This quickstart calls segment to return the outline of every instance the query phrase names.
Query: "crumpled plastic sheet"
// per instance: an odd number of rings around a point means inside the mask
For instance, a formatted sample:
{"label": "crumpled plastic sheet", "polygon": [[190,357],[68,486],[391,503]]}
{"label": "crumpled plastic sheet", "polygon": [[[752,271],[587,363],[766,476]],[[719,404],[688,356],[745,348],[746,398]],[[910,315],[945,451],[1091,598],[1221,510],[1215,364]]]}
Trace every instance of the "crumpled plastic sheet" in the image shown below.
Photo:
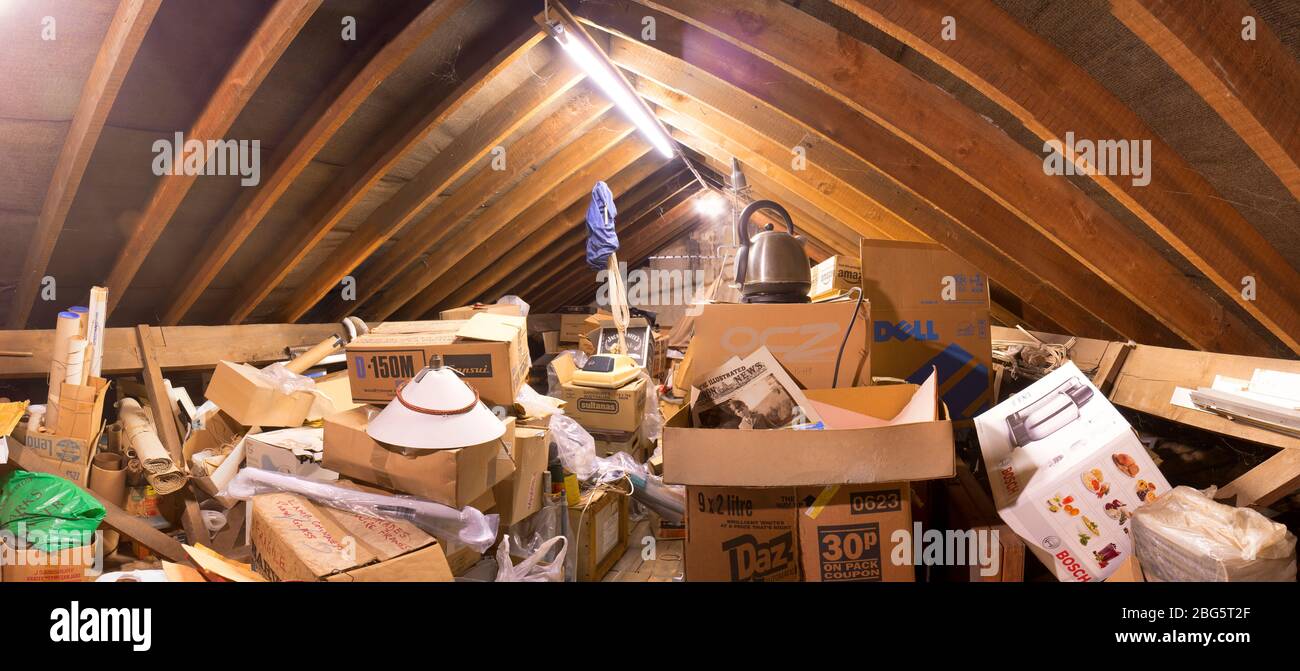
{"label": "crumpled plastic sheet", "polygon": [[520,297],[516,295],[504,295],[497,300],[497,304],[507,304],[519,307],[522,316],[527,317],[530,309],[530,305]]}
{"label": "crumpled plastic sheet", "polygon": [[[564,569],[567,550],[567,539],[563,536],[556,536],[545,541],[525,559],[518,564],[513,564],[510,554],[510,539],[507,535],[498,546],[496,553],[498,568],[496,582],[560,582],[564,580]],[[558,551],[554,559],[548,561],[544,559],[558,544]]]}
{"label": "crumpled plastic sheet", "polygon": [[468,506],[460,510],[418,497],[378,494],[350,489],[293,475],[247,467],[243,468],[218,496],[246,500],[260,494],[283,492],[301,495],[319,504],[364,515],[409,521],[434,536],[453,539],[481,553],[489,549],[496,540],[499,518],[496,514],[485,515],[475,508]]}
{"label": "crumpled plastic sheet", "polygon": [[275,385],[277,389],[287,396],[299,391],[315,392],[314,379],[287,370],[284,362],[276,362],[258,370],[261,377],[269,383]]}
{"label": "crumpled plastic sheet", "polygon": [[1211,487],[1204,493],[1188,486],[1180,486],[1137,509],[1133,514],[1132,527],[1136,557],[1148,580],[1171,582],[1224,582],[1269,581],[1294,582],[1296,578],[1296,539],[1284,525],[1271,521],[1253,509],[1228,505],[1212,500],[1216,489]]}

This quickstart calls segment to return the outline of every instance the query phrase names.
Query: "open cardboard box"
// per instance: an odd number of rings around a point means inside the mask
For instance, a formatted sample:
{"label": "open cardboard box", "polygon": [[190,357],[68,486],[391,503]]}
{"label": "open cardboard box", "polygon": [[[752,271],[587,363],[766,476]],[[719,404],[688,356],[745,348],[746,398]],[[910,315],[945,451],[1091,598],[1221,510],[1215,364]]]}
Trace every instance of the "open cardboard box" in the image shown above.
{"label": "open cardboard box", "polygon": [[301,390],[286,393],[271,379],[260,370],[248,364],[220,361],[205,392],[205,397],[238,422],[245,426],[278,427],[293,427],[302,425],[308,416],[316,396],[311,391]]}
{"label": "open cardboard box", "polygon": [[407,451],[376,441],[365,432],[369,422],[379,411],[371,406],[362,406],[324,419],[324,454],[321,466],[350,478],[396,491],[421,497],[456,508],[463,508],[491,492],[494,486],[508,477],[514,470],[509,458],[501,460],[503,445],[509,446],[515,439],[514,420],[508,417],[502,439],[460,449]]}
{"label": "open cardboard box", "polygon": [[955,476],[955,448],[950,421],[937,401],[937,383],[933,375],[922,385],[906,384],[812,390],[803,393],[817,408],[827,426],[864,426],[868,428],[829,428],[822,430],[750,430],[693,428],[689,411],[676,413],[666,424],[663,434],[664,481],[671,484],[752,487],[809,486],[926,480]]}
{"label": "open cardboard box", "polygon": [[40,466],[38,470],[65,478],[82,487],[88,487],[90,467],[98,449],[99,438],[102,432],[98,431],[88,439],[54,434],[43,431],[29,431],[27,422],[15,427],[8,442],[10,454],[8,460],[16,464],[25,450],[35,455]]}
{"label": "open cardboard box", "polygon": [[618,389],[607,389],[582,386],[571,382],[577,368],[570,356],[562,356],[554,359],[551,363],[560,386],[560,399],[566,402],[564,409],[567,414],[589,431],[620,432],[630,432],[638,430],[642,422],[645,409],[646,389],[646,379],[641,375]]}

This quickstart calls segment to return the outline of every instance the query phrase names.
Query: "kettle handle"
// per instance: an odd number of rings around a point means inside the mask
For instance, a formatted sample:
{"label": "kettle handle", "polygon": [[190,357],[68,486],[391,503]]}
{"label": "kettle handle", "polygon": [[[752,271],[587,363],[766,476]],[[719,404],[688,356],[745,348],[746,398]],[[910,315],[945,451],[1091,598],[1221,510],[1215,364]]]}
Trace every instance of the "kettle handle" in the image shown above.
{"label": "kettle handle", "polygon": [[743,246],[748,244],[750,236],[748,222],[753,213],[761,209],[770,209],[776,212],[786,224],[790,235],[797,235],[790,214],[777,202],[769,200],[757,200],[750,203],[741,213],[737,223],[737,234],[739,243]]}

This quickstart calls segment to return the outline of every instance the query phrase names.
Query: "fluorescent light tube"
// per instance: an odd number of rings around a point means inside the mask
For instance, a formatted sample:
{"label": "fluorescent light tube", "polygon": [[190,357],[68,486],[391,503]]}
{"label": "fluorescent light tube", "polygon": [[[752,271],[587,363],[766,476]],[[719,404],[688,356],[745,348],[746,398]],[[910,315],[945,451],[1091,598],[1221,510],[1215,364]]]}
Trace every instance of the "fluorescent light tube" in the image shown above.
{"label": "fluorescent light tube", "polygon": [[561,26],[555,26],[553,35],[568,55],[605,94],[637,127],[640,131],[665,158],[672,158],[675,154],[672,141],[658,124],[647,112],[635,95],[602,58],[595,54],[587,44],[571,35]]}

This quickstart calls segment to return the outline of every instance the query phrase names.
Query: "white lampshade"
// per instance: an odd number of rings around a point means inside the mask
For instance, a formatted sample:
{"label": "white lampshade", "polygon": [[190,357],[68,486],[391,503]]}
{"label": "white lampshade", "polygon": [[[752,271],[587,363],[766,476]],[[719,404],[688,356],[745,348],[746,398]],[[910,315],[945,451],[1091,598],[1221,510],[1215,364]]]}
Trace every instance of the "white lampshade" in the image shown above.
{"label": "white lampshade", "polygon": [[425,368],[399,390],[398,395],[368,425],[367,434],[378,441],[406,448],[423,449],[458,449],[499,439],[504,433],[505,425],[479,400],[475,391],[463,382],[455,372],[447,368]]}

